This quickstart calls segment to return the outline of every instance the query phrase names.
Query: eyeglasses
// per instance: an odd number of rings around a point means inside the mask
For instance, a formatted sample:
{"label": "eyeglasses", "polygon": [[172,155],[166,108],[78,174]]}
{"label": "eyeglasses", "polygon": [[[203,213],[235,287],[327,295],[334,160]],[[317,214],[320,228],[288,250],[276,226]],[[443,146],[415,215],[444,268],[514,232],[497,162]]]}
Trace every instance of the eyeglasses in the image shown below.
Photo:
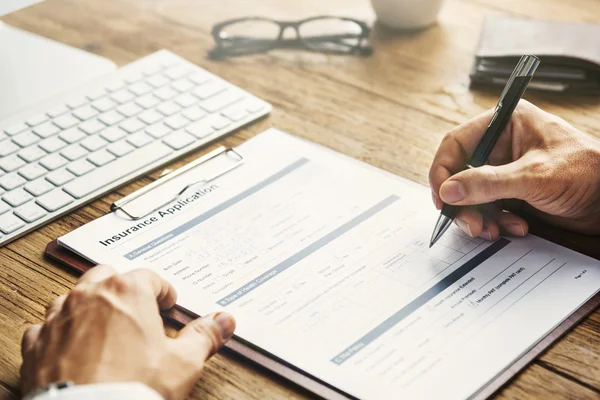
{"label": "eyeglasses", "polygon": [[[303,49],[332,54],[354,54],[362,56],[368,56],[372,54],[372,49],[368,44],[371,28],[364,22],[349,18],[326,16],[320,16],[294,22],[285,22],[259,17],[253,17],[230,20],[217,24],[213,29],[212,34],[216,44],[215,48],[209,51],[209,58],[221,58],[266,52],[276,48],[293,49]],[[295,38],[284,38],[285,31],[290,27],[296,34]]]}

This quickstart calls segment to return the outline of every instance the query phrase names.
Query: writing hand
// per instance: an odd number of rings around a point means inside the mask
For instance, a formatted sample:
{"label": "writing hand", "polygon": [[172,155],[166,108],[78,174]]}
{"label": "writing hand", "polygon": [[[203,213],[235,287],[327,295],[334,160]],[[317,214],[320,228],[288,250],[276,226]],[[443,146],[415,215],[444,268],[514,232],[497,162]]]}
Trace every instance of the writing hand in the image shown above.
{"label": "writing hand", "polygon": [[489,164],[478,168],[463,170],[491,118],[494,111],[489,111],[458,127],[445,136],[436,154],[429,176],[433,199],[437,208],[441,209],[444,203],[465,207],[461,209],[455,221],[460,228],[471,236],[494,240],[502,233],[523,236],[528,232],[528,223],[519,216],[506,211],[508,198],[520,200],[521,210],[534,214],[555,225],[575,231],[590,234],[600,234],[600,142],[576,129],[560,118],[545,112],[522,99],[489,158]]}

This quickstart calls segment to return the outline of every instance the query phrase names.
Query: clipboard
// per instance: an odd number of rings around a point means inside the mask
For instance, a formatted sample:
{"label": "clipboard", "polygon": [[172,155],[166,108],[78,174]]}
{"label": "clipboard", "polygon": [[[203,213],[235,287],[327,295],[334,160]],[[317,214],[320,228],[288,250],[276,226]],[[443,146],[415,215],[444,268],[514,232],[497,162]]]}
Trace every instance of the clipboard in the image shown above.
{"label": "clipboard", "polygon": [[[243,165],[245,160],[240,151],[232,148],[220,147],[176,171],[166,171],[158,180],[112,204],[111,211],[121,213],[122,217],[134,220],[142,218],[168,203],[176,200],[188,190],[201,184],[206,184]],[[252,364],[324,399],[354,399],[356,398],[315,377],[291,364],[244,340],[235,336],[226,345],[224,350],[240,357]],[[544,337],[473,395],[472,399],[486,399],[499,390],[554,343],[592,312],[600,306],[600,293],[598,293]],[[592,245],[594,239],[553,229],[549,229],[537,221],[531,221],[532,231],[553,242],[572,248],[600,260],[600,252]],[[48,244],[45,251],[45,257],[68,267],[76,273],[81,274],[92,268],[95,264],[59,245],[56,239]],[[173,187],[172,194],[162,199],[155,199],[151,206],[142,211],[135,209],[135,202],[148,197],[158,187],[163,188],[173,182],[174,178],[181,176],[189,172],[193,178],[182,188]],[[179,329],[199,316],[177,306],[161,314],[163,318],[173,326]],[[195,168],[224,157],[229,164],[208,175],[192,176]]]}

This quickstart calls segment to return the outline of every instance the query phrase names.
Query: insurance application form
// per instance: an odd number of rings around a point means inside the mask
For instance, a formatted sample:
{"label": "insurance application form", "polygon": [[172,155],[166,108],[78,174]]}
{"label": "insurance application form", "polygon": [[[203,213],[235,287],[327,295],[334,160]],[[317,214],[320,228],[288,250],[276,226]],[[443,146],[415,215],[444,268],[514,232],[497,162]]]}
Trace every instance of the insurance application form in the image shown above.
{"label": "insurance application form", "polygon": [[[109,214],[61,238],[59,243],[95,262],[111,264],[123,271],[141,267],[151,268],[172,283],[179,293],[179,305],[200,315],[224,309],[237,318],[237,336],[336,388],[345,394],[362,399],[423,398],[464,399],[475,393],[600,290],[600,262],[531,235],[524,238],[505,237],[493,242],[468,237],[455,228],[429,250],[429,233],[438,216],[427,188],[272,129],[236,148],[245,159],[243,165],[199,187],[192,187],[177,200],[134,222],[120,213]],[[193,173],[211,175],[211,162]],[[182,188],[191,177],[184,174],[176,179]]]}

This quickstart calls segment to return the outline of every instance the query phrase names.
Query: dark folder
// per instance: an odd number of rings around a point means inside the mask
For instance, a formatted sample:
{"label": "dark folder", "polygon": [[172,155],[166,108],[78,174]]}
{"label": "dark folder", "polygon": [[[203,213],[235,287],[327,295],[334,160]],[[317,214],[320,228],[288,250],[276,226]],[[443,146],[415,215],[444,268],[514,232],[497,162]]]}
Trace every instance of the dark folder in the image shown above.
{"label": "dark folder", "polygon": [[476,53],[475,61],[470,77],[473,85],[483,85],[504,86],[521,54],[534,54],[540,58],[541,63],[529,87],[533,89],[560,92],[587,93],[600,93],[600,24],[576,23],[568,23],[497,16],[489,16],[485,20]]}

